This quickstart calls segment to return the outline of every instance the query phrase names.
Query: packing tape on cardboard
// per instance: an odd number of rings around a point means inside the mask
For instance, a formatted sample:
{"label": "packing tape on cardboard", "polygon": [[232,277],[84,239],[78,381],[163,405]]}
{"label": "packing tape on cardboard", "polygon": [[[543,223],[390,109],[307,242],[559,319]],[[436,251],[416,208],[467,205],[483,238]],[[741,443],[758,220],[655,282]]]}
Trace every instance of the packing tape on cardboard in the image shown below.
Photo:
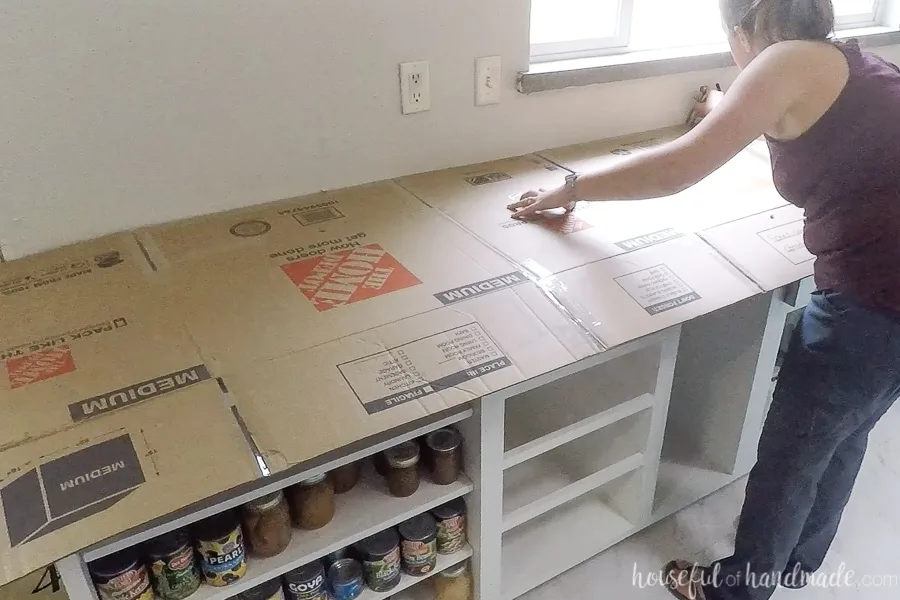
{"label": "packing tape on cardboard", "polygon": [[527,259],[520,264],[512,261],[519,271],[536,284],[553,305],[568,317],[570,321],[578,327],[590,341],[599,353],[610,349],[596,334],[593,328],[601,323],[591,312],[573,299],[566,286],[551,272],[533,259]]}

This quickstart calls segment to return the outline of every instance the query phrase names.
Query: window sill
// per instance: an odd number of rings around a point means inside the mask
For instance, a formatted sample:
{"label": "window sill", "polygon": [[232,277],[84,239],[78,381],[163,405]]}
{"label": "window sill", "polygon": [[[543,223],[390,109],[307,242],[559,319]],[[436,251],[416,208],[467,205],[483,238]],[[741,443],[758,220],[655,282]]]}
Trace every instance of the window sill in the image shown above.
{"label": "window sill", "polygon": [[[627,80],[661,76],[687,72],[729,67],[734,64],[726,43],[706,46],[644,51],[613,55],[533,64],[527,72],[520,73],[517,79],[517,90],[525,94]],[[840,31],[837,39],[857,38],[864,48],[900,44],[900,29],[885,27],[870,27],[860,29]]]}

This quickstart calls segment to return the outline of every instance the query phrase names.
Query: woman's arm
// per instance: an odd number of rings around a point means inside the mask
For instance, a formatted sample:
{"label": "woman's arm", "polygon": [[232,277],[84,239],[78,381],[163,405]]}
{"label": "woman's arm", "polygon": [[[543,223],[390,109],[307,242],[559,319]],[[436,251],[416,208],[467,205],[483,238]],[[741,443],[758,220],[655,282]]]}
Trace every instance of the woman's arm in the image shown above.
{"label": "woman's arm", "polygon": [[727,162],[753,141],[774,127],[791,107],[809,88],[808,65],[819,56],[803,43],[784,42],[767,48],[743,71],[714,111],[692,130],[673,142],[645,152],[600,171],[579,176],[573,193],[563,188],[546,193],[529,192],[518,202],[509,206],[516,218],[525,217],[540,211],[567,206],[576,201],[638,200],[668,196],[679,192],[697,183]]}

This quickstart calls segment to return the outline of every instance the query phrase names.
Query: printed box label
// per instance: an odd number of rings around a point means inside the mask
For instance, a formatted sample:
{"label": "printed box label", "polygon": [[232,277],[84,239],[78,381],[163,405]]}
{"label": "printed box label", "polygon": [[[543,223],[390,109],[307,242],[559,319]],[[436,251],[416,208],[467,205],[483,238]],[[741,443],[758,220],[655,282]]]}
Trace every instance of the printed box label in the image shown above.
{"label": "printed box label", "polygon": [[517,272],[513,272],[501,276],[445,291],[433,295],[445,305],[449,305],[477,297],[524,283],[528,281],[527,277],[521,273]]}
{"label": "printed box label", "polygon": [[184,369],[97,396],[76,402],[69,405],[70,416],[75,423],[110,412],[122,409],[137,403],[168,394],[211,379],[211,375],[205,365],[199,365]]}
{"label": "printed box label", "polygon": [[338,368],[369,414],[374,414],[442,391],[513,365],[478,323],[473,323],[405,344],[382,352],[339,365]]}
{"label": "printed box label", "polygon": [[145,477],[130,435],[126,434],[76,451],[48,462],[26,473],[2,489],[0,496],[12,546],[17,546],[50,533],[68,525],[108,509],[145,482]]}
{"label": "printed box label", "polygon": [[764,241],[792,263],[798,265],[814,260],[815,256],[808,251],[803,240],[803,234],[804,228],[802,219],[784,225],[759,232],[758,234]]}
{"label": "printed box label", "polygon": [[660,265],[616,278],[617,283],[650,315],[654,315],[674,309],[699,300],[701,296],[693,290],[665,265]]}
{"label": "printed box label", "polygon": [[419,280],[396,259],[376,243],[347,250],[330,253],[285,264],[281,268],[290,279],[313,304],[318,311],[322,312],[341,306],[365,300],[421,284]]}
{"label": "printed box label", "polygon": [[678,238],[684,235],[673,228],[667,228],[659,231],[617,242],[615,245],[626,251],[630,251],[651,246],[668,241],[672,239]]}
{"label": "printed box label", "polygon": [[6,364],[10,385],[13,390],[30,384],[51,379],[72,372],[76,370],[74,361],[69,345],[64,345],[39,351],[21,357],[7,359]]}

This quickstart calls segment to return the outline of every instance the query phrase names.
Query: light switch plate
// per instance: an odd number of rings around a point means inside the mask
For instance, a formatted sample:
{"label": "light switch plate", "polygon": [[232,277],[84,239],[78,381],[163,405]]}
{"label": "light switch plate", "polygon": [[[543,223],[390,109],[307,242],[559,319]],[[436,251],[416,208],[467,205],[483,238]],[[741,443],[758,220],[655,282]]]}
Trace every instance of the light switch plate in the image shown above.
{"label": "light switch plate", "polygon": [[475,71],[476,75],[475,88],[475,102],[476,106],[482,106],[495,104],[499,104],[501,99],[501,85],[502,77],[501,56],[494,56],[492,57],[484,57],[476,59],[476,64]]}

